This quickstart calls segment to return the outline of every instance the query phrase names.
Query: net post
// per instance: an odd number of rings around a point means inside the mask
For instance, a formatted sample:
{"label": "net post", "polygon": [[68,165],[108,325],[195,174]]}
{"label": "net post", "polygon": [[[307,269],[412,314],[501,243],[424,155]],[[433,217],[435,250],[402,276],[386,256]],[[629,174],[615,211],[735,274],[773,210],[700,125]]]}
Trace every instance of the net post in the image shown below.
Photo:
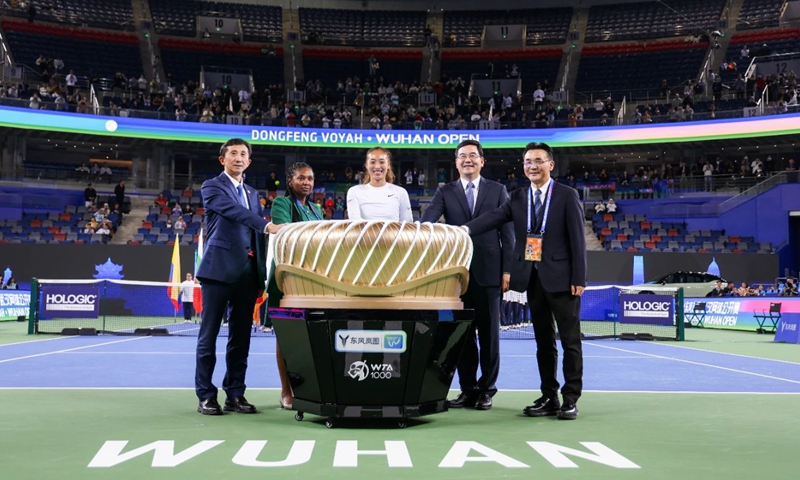
{"label": "net post", "polygon": [[684,288],[678,288],[677,295],[676,315],[677,339],[679,341],[685,341],[684,309]]}
{"label": "net post", "polygon": [[30,299],[28,321],[28,330],[27,334],[30,335],[36,334],[38,330],[38,304],[39,284],[38,279],[34,277],[31,279],[30,286],[31,289],[30,294]]}
{"label": "net post", "polygon": [[[102,332],[106,332],[107,331],[106,324],[106,309],[103,309],[102,316]],[[103,281],[103,294],[102,299],[106,299],[107,297],[107,292],[108,280],[106,279],[104,280]],[[98,312],[99,314],[99,309]]]}

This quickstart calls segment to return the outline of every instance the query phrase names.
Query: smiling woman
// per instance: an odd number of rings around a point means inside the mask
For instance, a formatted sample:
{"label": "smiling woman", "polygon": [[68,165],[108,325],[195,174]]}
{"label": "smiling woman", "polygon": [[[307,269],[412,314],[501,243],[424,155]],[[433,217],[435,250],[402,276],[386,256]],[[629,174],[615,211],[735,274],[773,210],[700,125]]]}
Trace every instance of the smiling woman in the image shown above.
{"label": "smiling woman", "polygon": [[374,147],[367,151],[364,168],[366,173],[363,185],[359,185],[349,188],[347,195],[347,210],[349,219],[354,220],[362,219],[366,220],[413,221],[408,194],[405,189],[393,184],[395,178],[392,166],[392,157],[389,151],[381,147]]}

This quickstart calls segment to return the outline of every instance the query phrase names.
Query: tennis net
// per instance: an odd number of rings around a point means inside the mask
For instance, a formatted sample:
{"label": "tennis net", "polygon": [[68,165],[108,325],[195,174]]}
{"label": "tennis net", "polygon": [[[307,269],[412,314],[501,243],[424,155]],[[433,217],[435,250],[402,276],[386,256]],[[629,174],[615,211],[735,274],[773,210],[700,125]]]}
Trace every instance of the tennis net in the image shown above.
{"label": "tennis net", "polygon": [[[202,306],[199,293],[201,285],[195,285],[198,295],[191,294],[192,309],[186,320],[183,299],[180,295],[181,285],[173,283],[118,280],[60,280],[34,279],[31,283],[31,306],[29,318],[29,334],[92,335],[97,334],[132,335],[163,335],[198,336]],[[260,302],[254,311],[253,336],[272,335],[272,330],[261,326],[263,306]],[[228,336],[227,324],[224,320],[219,335]]]}

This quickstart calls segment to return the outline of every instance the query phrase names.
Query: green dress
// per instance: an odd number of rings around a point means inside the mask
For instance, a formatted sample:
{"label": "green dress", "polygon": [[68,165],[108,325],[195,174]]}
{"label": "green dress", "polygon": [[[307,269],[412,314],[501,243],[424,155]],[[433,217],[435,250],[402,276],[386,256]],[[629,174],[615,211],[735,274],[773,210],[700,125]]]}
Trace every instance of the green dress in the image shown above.
{"label": "green dress", "polygon": [[[294,221],[312,221],[324,219],[320,207],[307,199],[306,205],[301,207],[297,202],[292,202],[291,197],[278,197],[273,200],[271,211],[271,220],[273,224],[277,224],[293,223],[293,212],[294,214]],[[279,307],[283,293],[278,289],[275,277],[275,262],[273,258],[270,269],[270,273],[267,285],[267,291],[268,295],[267,304],[268,308],[275,307]],[[267,313],[265,316],[264,325],[271,326],[271,322]]]}

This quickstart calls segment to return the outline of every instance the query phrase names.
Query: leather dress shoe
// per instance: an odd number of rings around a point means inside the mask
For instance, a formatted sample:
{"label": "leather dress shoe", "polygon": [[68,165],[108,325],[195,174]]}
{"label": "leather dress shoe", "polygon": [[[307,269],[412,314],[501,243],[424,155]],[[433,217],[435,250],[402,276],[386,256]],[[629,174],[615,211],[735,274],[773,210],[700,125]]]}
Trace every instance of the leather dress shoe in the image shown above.
{"label": "leather dress shoe", "polygon": [[474,395],[470,395],[462,391],[454,400],[448,401],[449,408],[466,408],[475,406],[476,396]]}
{"label": "leather dress shoe", "polygon": [[565,400],[562,406],[558,411],[557,415],[559,419],[568,420],[573,420],[577,418],[579,412],[575,402]]}
{"label": "leather dress shoe", "polygon": [[481,393],[477,398],[475,402],[475,409],[480,410],[490,410],[492,407],[492,397],[486,393]]}
{"label": "leather dress shoe", "polygon": [[544,396],[537,399],[531,406],[526,406],[523,410],[524,415],[531,417],[552,416],[558,414],[560,406],[560,404],[557,398],[549,398]]}
{"label": "leather dress shoe", "polygon": [[200,401],[197,410],[198,412],[204,415],[222,415],[223,413],[217,400],[214,397],[203,400]]}
{"label": "leather dress shoe", "polygon": [[244,396],[237,397],[231,397],[226,399],[224,407],[225,411],[233,412],[250,414],[251,413],[256,413],[256,408],[246,400]]}

